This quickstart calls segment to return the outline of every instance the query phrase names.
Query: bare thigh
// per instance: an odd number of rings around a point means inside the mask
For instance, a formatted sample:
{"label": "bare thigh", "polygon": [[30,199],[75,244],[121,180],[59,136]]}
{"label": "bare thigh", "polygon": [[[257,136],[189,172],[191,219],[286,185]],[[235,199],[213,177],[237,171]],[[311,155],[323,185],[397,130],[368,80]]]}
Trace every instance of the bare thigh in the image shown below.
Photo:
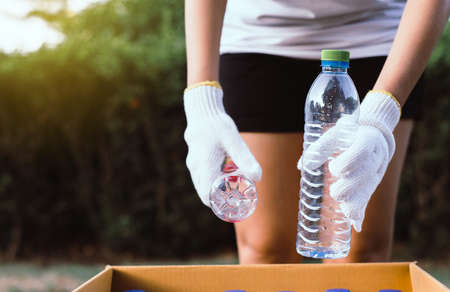
{"label": "bare thigh", "polygon": [[410,137],[413,127],[413,120],[401,120],[394,131],[394,135],[396,142],[396,150],[382,181],[373,194],[366,210],[365,219],[363,225],[362,230],[359,234],[353,230],[351,248],[349,256],[343,259],[337,260],[327,260],[324,262],[372,262],[387,261],[391,259],[394,228],[394,221],[398,190],[402,171],[408,147]]}
{"label": "bare thigh", "polygon": [[243,138],[262,167],[263,173],[261,181],[257,183],[258,197],[258,203],[255,213],[246,220],[235,224],[235,228],[240,264],[256,263],[291,263],[300,262],[301,258],[296,252],[295,247],[300,174],[296,167],[296,164],[301,152],[302,142],[302,134],[285,133],[241,133]]}
{"label": "bare thigh", "polygon": [[[261,165],[263,172],[262,180],[257,183],[258,195],[258,205],[254,214],[246,220],[235,224],[235,228],[240,264],[256,263],[293,263],[301,261],[301,257],[297,254],[295,249],[300,173],[295,166],[301,154],[303,134],[245,133],[241,133],[243,138]],[[349,262],[386,261],[390,259],[392,247],[394,224],[394,219],[399,183],[413,125],[411,120],[401,120],[394,132],[396,143],[396,151],[384,177],[368,205],[362,233],[352,232],[352,247],[348,257],[340,260],[328,260],[325,262]]]}

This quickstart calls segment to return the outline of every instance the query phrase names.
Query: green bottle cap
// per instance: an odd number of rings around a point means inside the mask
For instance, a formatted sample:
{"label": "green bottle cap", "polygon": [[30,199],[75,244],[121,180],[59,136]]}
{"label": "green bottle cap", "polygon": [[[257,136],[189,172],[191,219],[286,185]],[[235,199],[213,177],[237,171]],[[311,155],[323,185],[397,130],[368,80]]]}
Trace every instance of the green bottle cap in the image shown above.
{"label": "green bottle cap", "polygon": [[336,61],[349,62],[349,57],[350,55],[348,51],[342,50],[322,50],[321,53],[321,60],[324,61]]}

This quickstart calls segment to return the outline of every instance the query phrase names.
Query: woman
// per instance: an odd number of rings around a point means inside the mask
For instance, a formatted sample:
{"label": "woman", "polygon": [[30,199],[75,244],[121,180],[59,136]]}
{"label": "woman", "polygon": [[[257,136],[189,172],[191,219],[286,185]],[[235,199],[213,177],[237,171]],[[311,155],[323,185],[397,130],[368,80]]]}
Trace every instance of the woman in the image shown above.
{"label": "woman", "polygon": [[[237,243],[240,263],[295,263],[301,260],[295,249],[298,197],[300,175],[295,166],[301,148],[303,135],[303,109],[307,91],[317,75],[321,49],[348,49],[352,58],[349,71],[362,97],[370,89],[361,104],[360,127],[356,134],[360,143],[347,153],[347,161],[342,162],[343,168],[365,164],[358,177],[371,178],[375,167],[364,163],[379,157],[388,157],[379,163],[390,164],[371,179],[346,178],[351,188],[340,194],[348,208],[346,213],[358,233],[353,232],[351,252],[347,258],[335,261],[347,262],[386,261],[390,259],[397,191],[411,132],[420,107],[419,100],[423,92],[420,77],[449,17],[450,3],[444,0],[409,0],[406,4],[387,0],[334,0],[318,1],[296,0],[264,0],[258,1],[226,0],[185,0],[188,87],[183,95],[188,125],[184,136],[189,148],[187,164],[197,191],[203,202],[208,205],[208,190],[218,171],[226,151],[241,170],[256,181],[259,199],[257,209],[249,219],[235,224]],[[378,151],[365,151],[367,145],[379,145]]]}

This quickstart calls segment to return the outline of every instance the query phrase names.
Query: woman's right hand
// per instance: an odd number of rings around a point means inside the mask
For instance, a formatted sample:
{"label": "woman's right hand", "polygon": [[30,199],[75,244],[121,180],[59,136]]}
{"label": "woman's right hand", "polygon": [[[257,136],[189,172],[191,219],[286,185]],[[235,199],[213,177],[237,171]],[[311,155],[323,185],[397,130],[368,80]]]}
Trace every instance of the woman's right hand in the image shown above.
{"label": "woman's right hand", "polygon": [[223,104],[223,92],[220,86],[217,82],[206,81],[191,86],[185,90],[184,97],[184,105],[187,122],[187,127],[184,134],[185,140],[188,146],[188,152],[186,163],[196,190],[203,203],[210,207],[209,196],[210,189],[213,182],[221,173],[221,166],[224,160],[226,153],[242,172],[254,181],[259,181],[263,172],[260,166],[241,137],[237,128],[234,122],[229,115],[225,112]]}

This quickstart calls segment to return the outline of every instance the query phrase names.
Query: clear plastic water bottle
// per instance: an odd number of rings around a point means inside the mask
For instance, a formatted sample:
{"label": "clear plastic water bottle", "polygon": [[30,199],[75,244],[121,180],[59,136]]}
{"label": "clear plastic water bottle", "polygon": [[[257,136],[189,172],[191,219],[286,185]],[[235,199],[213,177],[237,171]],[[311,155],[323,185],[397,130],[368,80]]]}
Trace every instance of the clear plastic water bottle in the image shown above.
{"label": "clear plastic water bottle", "polygon": [[340,50],[322,50],[322,71],[312,85],[308,93],[305,105],[305,120],[303,150],[304,151],[328,130],[335,126],[338,120],[343,127],[335,128],[340,130],[336,144],[339,145],[323,164],[313,169],[306,168],[308,158],[304,154],[301,171],[300,194],[297,234],[297,252],[303,256],[314,258],[329,259],[346,257],[350,251],[351,225],[344,215],[340,210],[339,203],[332,198],[329,193],[329,187],[336,179],[329,174],[328,167],[329,161],[340,154],[350,146],[352,138],[357,129],[359,117],[359,100],[357,91],[352,80],[346,71],[349,66],[349,52]]}
{"label": "clear plastic water bottle", "polygon": [[246,219],[255,212],[257,201],[257,193],[255,185],[253,181],[241,172],[228,156],[224,160],[221,168],[222,174],[213,182],[210,193],[210,206],[215,215],[226,222],[238,222]]}

